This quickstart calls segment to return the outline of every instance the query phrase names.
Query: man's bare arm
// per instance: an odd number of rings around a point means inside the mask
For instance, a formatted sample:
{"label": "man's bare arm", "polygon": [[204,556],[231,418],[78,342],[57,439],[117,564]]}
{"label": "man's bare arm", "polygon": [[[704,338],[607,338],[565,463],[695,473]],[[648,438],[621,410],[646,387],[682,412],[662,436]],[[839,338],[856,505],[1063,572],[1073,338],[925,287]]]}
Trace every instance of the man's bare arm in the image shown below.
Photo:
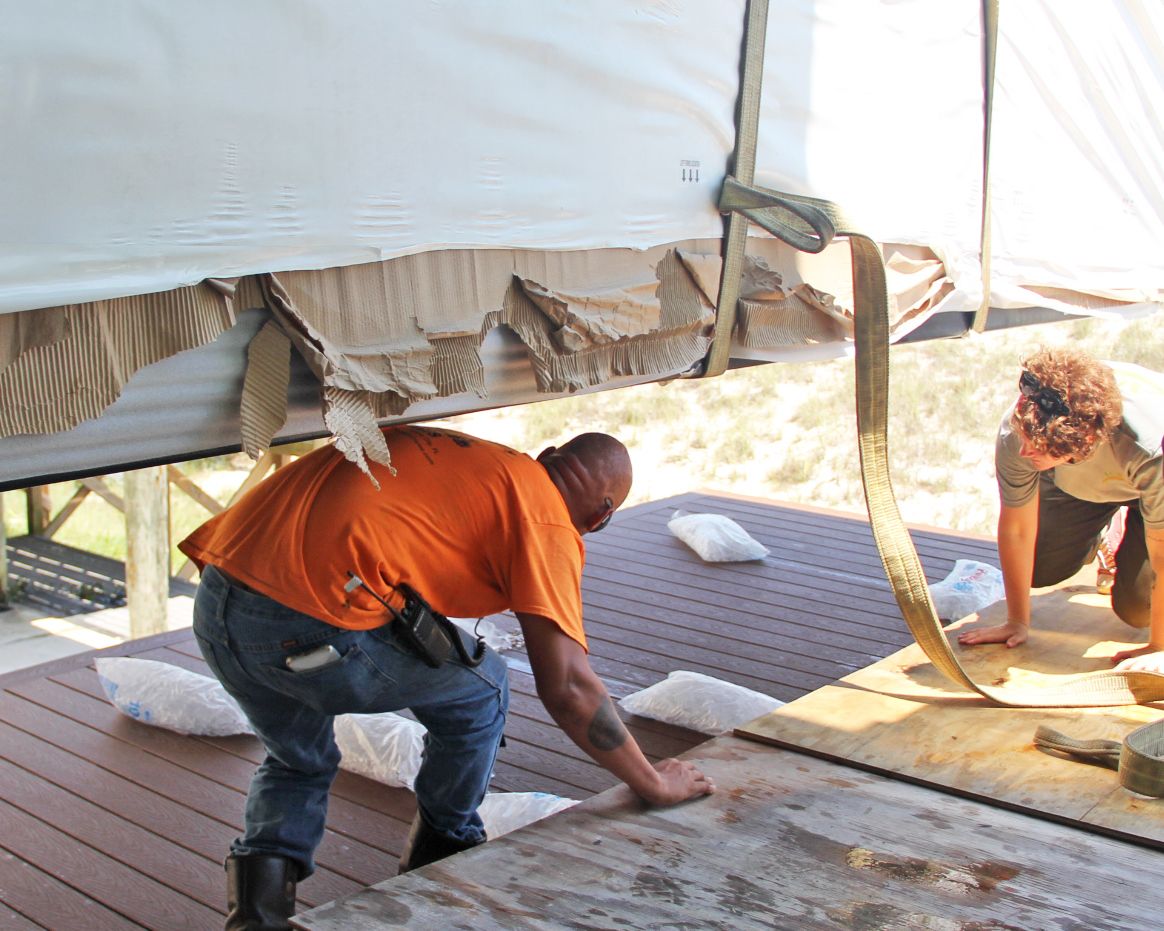
{"label": "man's bare arm", "polygon": [[551,621],[541,616],[518,613],[539,697],[554,720],[578,746],[650,804],[667,805],[714,792],[714,784],[690,763],[670,758],[652,766],[622,722],[604,685],[591,668],[585,650]]}
{"label": "man's bare arm", "polygon": [[988,643],[1004,643],[1009,647],[1019,646],[1026,641],[1029,632],[1031,603],[1030,592],[1033,572],[1038,521],[1038,497],[1019,507],[1001,506],[997,539],[1000,562],[1003,576],[1007,608],[1007,620],[1004,624],[983,628],[967,628],[959,633],[958,642],[964,646]]}

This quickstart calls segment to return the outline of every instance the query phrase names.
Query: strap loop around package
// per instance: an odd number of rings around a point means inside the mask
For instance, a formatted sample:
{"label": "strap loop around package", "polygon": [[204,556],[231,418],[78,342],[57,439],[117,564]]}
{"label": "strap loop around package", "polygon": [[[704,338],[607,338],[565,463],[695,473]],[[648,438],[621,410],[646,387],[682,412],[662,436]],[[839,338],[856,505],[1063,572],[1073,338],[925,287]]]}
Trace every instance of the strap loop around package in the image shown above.
{"label": "strap loop around package", "polygon": [[1046,726],[1039,726],[1034,737],[1034,746],[1064,754],[1118,771],[1121,785],[1130,791],[1150,797],[1164,797],[1164,722],[1153,722],[1133,730],[1122,742],[1102,739],[1083,740],[1072,738]]}
{"label": "strap loop around package", "polygon": [[[746,185],[753,181],[757,148],[768,9],[768,0],[748,0],[746,12],[741,60],[740,88],[736,116],[736,139],[731,163],[734,174]],[[748,218],[741,214],[729,211],[722,251],[723,264],[716,304],[716,322],[712,343],[704,363],[703,377],[719,375],[727,370],[736,320],[740,281],[747,244]]]}
{"label": "strap loop around package", "polygon": [[1125,738],[1121,747],[1119,770],[1121,783],[1125,788],[1143,795],[1154,797],[1164,797],[1164,721],[1157,721],[1136,729]]}
{"label": "strap loop around package", "polygon": [[835,207],[829,203],[814,198],[785,194],[754,186],[747,186],[730,176],[725,179],[719,204],[720,211],[739,213],[798,250],[814,254],[822,252],[832,241],[836,234],[836,218]]}

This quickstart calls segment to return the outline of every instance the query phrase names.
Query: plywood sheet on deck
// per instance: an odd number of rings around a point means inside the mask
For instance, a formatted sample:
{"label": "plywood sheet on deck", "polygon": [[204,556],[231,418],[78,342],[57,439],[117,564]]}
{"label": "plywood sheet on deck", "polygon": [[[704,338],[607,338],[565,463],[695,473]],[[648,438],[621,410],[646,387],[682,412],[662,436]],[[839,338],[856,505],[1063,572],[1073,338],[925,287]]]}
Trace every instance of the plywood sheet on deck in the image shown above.
{"label": "plywood sheet on deck", "polygon": [[1145,928],[1157,926],[1164,903],[1164,890],[1157,880],[1164,854],[930,790],[807,756],[732,737],[720,737],[686,754],[715,779],[720,789],[714,796],[669,809],[646,809],[620,786],[551,818],[454,857],[297,916],[295,926],[310,931],[343,931],[404,928],[483,929],[631,928],[742,931],[778,928]]}
{"label": "plywood sheet on deck", "polygon": [[[1113,770],[1084,764],[1036,749],[1032,742],[1037,725],[1044,724],[1073,737],[1120,740],[1134,728],[1164,716],[1159,705],[1090,709],[1018,709],[998,706],[945,679],[914,644],[737,730],[737,735],[808,752],[1078,824],[1088,828],[1164,847],[1164,800],[1141,798],[1121,788]],[[1035,684],[1052,676],[1110,669],[1110,655],[1141,637],[1114,617],[1108,598],[1095,594],[1094,585],[1068,584],[1034,594],[1032,632],[1027,644],[1016,650],[997,645],[955,649],[972,680],[994,686]],[[998,623],[1005,619],[1005,604],[999,603],[950,627]]]}

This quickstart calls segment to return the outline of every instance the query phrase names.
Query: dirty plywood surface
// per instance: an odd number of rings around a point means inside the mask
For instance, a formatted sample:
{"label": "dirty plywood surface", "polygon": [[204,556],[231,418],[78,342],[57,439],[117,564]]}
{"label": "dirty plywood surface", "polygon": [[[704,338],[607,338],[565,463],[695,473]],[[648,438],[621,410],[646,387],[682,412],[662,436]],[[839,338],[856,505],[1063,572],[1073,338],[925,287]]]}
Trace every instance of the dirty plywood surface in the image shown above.
{"label": "dirty plywood surface", "polygon": [[294,925],[308,931],[384,931],[397,928],[488,929],[626,928],[643,929],[853,929],[925,928],[984,929],[1070,927],[1104,929],[1154,927],[1164,906],[1164,891],[1157,879],[1164,854],[786,750],[725,735],[688,753],[720,786],[716,795],[667,810],[645,810],[620,786],[565,812],[458,856],[297,916]]}
{"label": "dirty plywood surface", "polygon": [[[1160,705],[1089,709],[1002,708],[948,681],[928,661],[914,644],[737,730],[740,735],[905,777],[970,796],[1041,813],[1129,839],[1164,847],[1164,800],[1141,798],[1119,787],[1117,773],[1038,750],[1031,744],[1036,727],[1043,724],[1072,737],[1120,740],[1134,728],[1164,716]],[[1034,685],[1053,676],[1110,669],[1109,656],[1144,637],[1121,623],[1110,610],[1110,601],[1078,580],[1034,594],[1032,635],[1025,647],[1009,650],[1002,646],[954,647],[972,680],[988,685]],[[1004,603],[983,610],[981,624],[1004,621]],[[953,628],[980,622],[973,614]]]}

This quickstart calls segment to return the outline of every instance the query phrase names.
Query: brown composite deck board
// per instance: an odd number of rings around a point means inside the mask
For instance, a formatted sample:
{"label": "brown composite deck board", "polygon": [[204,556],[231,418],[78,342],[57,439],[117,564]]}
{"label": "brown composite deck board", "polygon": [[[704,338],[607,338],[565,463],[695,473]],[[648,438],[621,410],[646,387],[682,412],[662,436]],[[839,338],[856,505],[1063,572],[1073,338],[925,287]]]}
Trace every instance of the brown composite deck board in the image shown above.
{"label": "brown composite deck board", "polygon": [[[629,605],[692,606],[716,612],[728,619],[741,613],[786,618],[792,622],[839,611],[854,628],[852,632],[875,640],[881,631],[891,630],[900,619],[891,613],[891,605],[883,601],[889,594],[887,590],[851,584],[842,596],[832,598],[833,588],[839,581],[819,574],[799,573],[789,576],[762,571],[764,567],[756,567],[750,572],[737,568],[722,568],[715,572],[688,571],[681,562],[672,566],[643,564],[630,555],[604,553],[595,557],[589,566],[587,589],[601,591],[600,584],[613,589],[614,596]],[[636,585],[631,594],[622,594],[619,585]],[[765,591],[757,593],[752,589],[760,584],[766,586]]]}
{"label": "brown composite deck board", "polygon": [[[860,534],[852,537],[821,539],[821,528],[806,524],[751,525],[737,513],[729,515],[772,551],[762,562],[731,564],[690,564],[685,546],[671,536],[662,522],[656,527],[645,526],[639,521],[629,521],[618,541],[617,557],[649,568],[661,563],[663,567],[687,566],[693,578],[709,578],[722,575],[762,576],[770,581],[797,580],[803,575],[810,579],[845,581],[863,591],[891,593],[867,526],[859,524]],[[945,575],[957,558],[980,558],[994,555],[994,543],[970,538],[961,539],[956,547],[932,544],[931,538],[914,534],[914,540],[929,578],[935,580]],[[807,533],[814,535],[807,544],[797,539]],[[604,546],[594,556],[607,552]]]}
{"label": "brown composite deck board", "polygon": [[[200,741],[161,729],[138,725],[117,713],[108,702],[85,698],[86,706],[70,700],[71,689],[43,680],[29,684],[25,691],[33,698],[57,703],[61,711],[57,715],[33,701],[18,703],[14,689],[0,704],[0,719],[28,734],[44,733],[57,748],[94,763],[95,787],[109,784],[111,775],[137,784],[178,810],[178,815],[201,815],[202,831],[193,830],[191,837],[209,833],[208,846],[217,850],[213,872],[217,875],[222,852],[241,827],[243,800],[254,765],[237,768],[233,787],[183,768],[194,758],[209,769],[219,762],[217,777],[229,776],[234,758],[198,747]],[[339,848],[329,867],[312,880],[312,885],[327,887],[318,900],[329,901],[333,890],[359,888],[376,867],[394,862],[391,856],[348,839],[339,842],[329,834],[323,844]],[[170,810],[156,826],[167,833],[172,822],[183,820]],[[132,808],[118,812],[122,821],[131,823],[138,817]],[[343,805],[335,820],[364,823],[343,810]],[[304,900],[312,899],[311,886],[305,886]],[[90,726],[108,720],[108,730]],[[105,791],[87,796],[104,801]],[[117,850],[124,839],[111,836]],[[115,785],[110,787],[109,798],[116,799]]]}
{"label": "brown composite deck board", "polygon": [[0,844],[0,889],[6,908],[29,922],[35,917],[34,927],[49,929],[100,929],[104,931],[120,931],[124,929],[139,929],[143,926],[129,920],[79,891],[74,884],[63,882],[52,875],[35,867],[10,850],[6,844]]}
{"label": "brown composite deck board", "polygon": [[[876,639],[869,636],[866,626],[853,626],[854,634],[830,617],[827,625],[816,624],[822,618],[818,613],[804,609],[775,613],[763,606],[758,607],[740,598],[734,606],[701,604],[688,598],[682,593],[661,594],[651,601],[628,601],[613,594],[590,592],[593,619],[592,640],[621,639],[622,632],[631,627],[640,633],[663,641],[678,640],[734,655],[741,651],[774,650],[815,658],[836,656],[841,661],[861,658],[881,651],[887,633]],[[643,617],[648,608],[661,619]]]}
{"label": "brown composite deck board", "polygon": [[165,886],[150,877],[121,863],[114,853],[107,853],[82,843],[11,804],[0,800],[0,820],[4,825],[4,846],[21,859],[49,874],[69,881],[81,893],[105,904],[108,908],[145,927],[205,929],[222,920],[219,914],[188,895]]}
{"label": "brown composite deck board", "polygon": [[[135,760],[150,781],[144,784],[175,802],[202,811],[224,815],[221,835],[228,844],[241,827],[242,800],[260,755],[256,752],[253,762],[211,747],[207,742],[154,727],[142,726],[119,715],[104,698],[99,700],[53,682],[37,682],[22,691],[68,714],[77,724],[118,739],[139,752]],[[341,798],[333,799],[330,811],[333,833],[345,834],[343,840],[326,835],[324,845],[336,844],[340,849],[331,866],[358,884],[366,884],[367,876],[388,869],[395,861],[393,856],[359,839],[363,832],[377,838],[377,829],[396,829],[379,812],[356,807]],[[258,749],[258,742],[246,737],[246,742]],[[243,738],[230,738],[241,743]]]}
{"label": "brown composite deck board", "polygon": [[18,767],[6,767],[0,775],[0,797],[33,818],[84,845],[98,849],[109,836],[117,836],[120,842],[116,857],[123,863],[162,882],[179,880],[189,896],[212,908],[219,903],[220,891],[213,865],[216,857],[202,857],[168,838],[123,819],[115,808],[111,809],[99,805],[85,797],[59,787],[36,774]]}
{"label": "brown composite deck board", "polygon": [[[584,586],[592,651],[601,656],[618,653],[620,645],[635,646],[633,662],[649,676],[658,671],[660,662],[720,677],[788,700],[882,658],[888,645],[903,646],[911,641],[885,579],[868,524],[861,519],[808,509],[780,507],[743,498],[693,493],[674,499],[674,505],[632,511],[616,519],[620,531],[608,540],[589,539]],[[698,560],[665,527],[674,509],[729,515],[770,549],[772,554],[761,562],[707,565]],[[997,559],[990,540],[915,530],[913,534],[930,580],[944,578],[958,558]],[[636,684],[641,675],[624,667],[611,671]]]}
{"label": "brown composite deck board", "polygon": [[[588,556],[589,583],[605,580],[617,580],[621,575],[642,581],[646,585],[644,593],[634,590],[627,597],[633,599],[654,591],[670,591],[673,584],[683,586],[695,600],[711,604],[732,604],[740,597],[777,608],[846,606],[863,614],[871,625],[886,627],[894,622],[892,594],[888,583],[873,574],[882,571],[880,561],[871,561],[856,574],[850,561],[835,569],[809,563],[790,572],[774,564],[771,555],[763,563],[692,564],[687,553],[678,549],[678,541],[663,539],[664,551],[651,552],[658,544],[652,543],[635,548],[597,550]],[[649,584],[656,579],[670,584],[663,586]],[[755,590],[760,582],[767,586],[764,590]],[[833,550],[829,558],[838,558]]]}
{"label": "brown composite deck board", "polygon": [[[223,908],[221,859],[241,826],[246,787],[264,751],[252,736],[210,738],[180,735],[130,721],[108,703],[93,668],[94,655],[132,655],[210,674],[189,630],[180,630],[0,676],[0,772],[5,830],[0,840],[0,926],[18,928],[217,927]],[[864,519],[717,493],[695,492],[623,510],[605,532],[588,537],[583,596],[592,664],[617,699],[683,668],[702,672],[790,700],[870,663],[909,642]],[[333,901],[392,874],[416,804],[412,794],[341,770],[333,788],[327,834],[318,854],[318,873],[300,886],[300,908]],[[581,799],[615,785],[615,780],[566,739],[540,704],[523,650],[508,651],[512,707],[492,786],[494,791],[541,791]],[[769,548],[771,556],[757,563],[706,565],[665,528],[675,509],[729,515]],[[958,557],[995,560],[992,542],[929,530],[912,530],[929,579],[943,578]],[[706,737],[668,724],[623,715],[651,760],[685,752]],[[54,550],[62,566],[87,564],[64,548]],[[99,568],[110,578],[125,570],[116,564]]]}
{"label": "brown composite deck board", "polygon": [[[34,924],[22,916],[8,908],[0,906],[0,928],[3,928],[7,931],[34,931],[42,927]],[[0,884],[3,884],[3,877],[0,873]],[[4,856],[1,852],[0,856]]]}
{"label": "brown composite deck board", "polygon": [[[854,566],[876,567],[879,563],[871,530],[864,518],[827,512],[804,507],[784,506],[775,510],[751,499],[719,495],[693,496],[686,506],[688,510],[723,514],[735,520],[772,549],[772,557],[777,561],[821,566],[840,561],[832,559],[834,551],[846,553],[845,567]],[[931,578],[939,578],[950,569],[957,558],[981,558],[995,553],[994,541],[985,537],[944,532],[936,528],[912,527],[910,534],[927,569],[932,571]],[[646,524],[663,535],[669,514],[645,514],[630,518],[637,525]],[[882,575],[874,575],[871,580],[888,591],[888,584]]]}

